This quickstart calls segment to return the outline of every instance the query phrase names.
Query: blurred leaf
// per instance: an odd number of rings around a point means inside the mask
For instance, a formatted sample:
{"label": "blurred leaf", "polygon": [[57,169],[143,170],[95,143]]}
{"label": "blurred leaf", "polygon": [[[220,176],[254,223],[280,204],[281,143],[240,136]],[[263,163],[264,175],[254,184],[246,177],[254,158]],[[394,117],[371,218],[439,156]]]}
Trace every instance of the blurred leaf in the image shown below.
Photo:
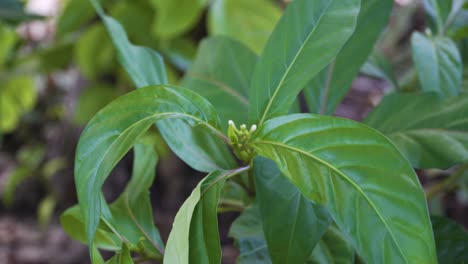
{"label": "blurred leaf", "polygon": [[18,185],[19,185],[34,174],[29,168],[23,167],[18,167],[13,170],[9,176],[7,176],[2,192],[2,198],[3,202],[6,207],[10,207],[13,205],[15,192],[17,189]]}
{"label": "blurred leaf", "polygon": [[281,15],[281,9],[270,1],[266,0],[258,0],[254,1],[248,0],[215,0],[210,7],[210,11],[208,15],[208,28],[211,35],[221,35],[228,36],[241,42],[247,46],[258,54],[261,52]]}
{"label": "blurred leaf", "polygon": [[251,103],[249,110],[249,122],[261,125],[270,118],[288,113],[296,97],[310,79],[311,79],[330,63],[342,48],[354,31],[360,7],[360,0],[333,0],[315,1],[297,0],[290,3],[277,25],[255,67],[249,91],[249,96]]}
{"label": "blurred leaf", "polygon": [[19,164],[23,166],[28,168],[33,171],[37,170],[41,162],[43,161],[45,153],[45,146],[38,144],[36,145],[26,145],[20,149],[17,153],[17,159]]}
{"label": "blurred leaf", "polygon": [[443,100],[433,93],[418,95],[394,93],[385,97],[383,101],[372,111],[364,121],[368,125],[376,128],[392,140],[398,147],[415,168],[439,168],[444,169],[468,160],[468,119],[468,94],[456,98]]}
{"label": "blurred leaf", "polygon": [[17,0],[3,0],[1,1],[0,2],[0,21],[2,21],[15,25],[26,21],[45,18],[43,17],[38,15],[32,14],[30,14],[24,11],[23,7],[21,2]]}
{"label": "blurred leaf", "polygon": [[49,195],[48,196],[41,200],[39,204],[38,211],[38,221],[40,225],[44,227],[45,226],[49,223],[51,218],[52,218],[57,201],[56,200],[53,196]]}
{"label": "blurred leaf", "polygon": [[220,193],[227,178],[228,178],[246,171],[250,167],[245,167],[227,171],[216,171],[211,173],[202,180],[192,192],[179,210],[174,220],[173,226],[167,242],[166,251],[164,255],[164,263],[178,263],[182,264],[209,263],[221,263],[221,249],[219,237],[217,214],[218,203],[220,198]]}
{"label": "blurred leaf", "polygon": [[353,121],[334,117],[306,114],[296,114],[268,120],[254,135],[252,145],[258,154],[274,160],[282,172],[301,192],[305,197],[327,208],[338,226],[368,263],[436,263],[435,246],[424,193],[413,169],[397,148],[383,135],[371,128]]}
{"label": "blurred leaf", "polygon": [[251,203],[251,198],[245,189],[237,182],[232,180],[225,183],[221,195],[219,212],[224,212],[233,210],[237,211],[244,208]]}
{"label": "blurred leaf", "polygon": [[384,55],[374,51],[374,53],[369,57],[367,62],[363,66],[361,69],[361,73],[369,76],[379,78],[388,81],[394,88],[398,89],[399,85],[394,71],[393,71],[391,63]]}
{"label": "blurred leaf", "polygon": [[40,61],[40,70],[47,73],[54,70],[63,69],[67,67],[70,63],[73,57],[73,53],[74,49],[73,44],[75,43],[60,43],[55,46],[39,51],[38,54]]}
{"label": "blurred leaf", "polygon": [[439,264],[450,264],[459,263],[459,264],[468,262],[468,233],[464,227],[450,219],[443,217],[435,216],[431,217],[436,242]]}
{"label": "blurred leaf", "polygon": [[331,263],[342,264],[354,264],[356,256],[354,248],[346,239],[339,229],[332,225],[328,229],[322,238],[314,249],[309,259],[306,263],[309,264],[327,264]]}
{"label": "blurred leaf", "polygon": [[97,112],[114,99],[118,96],[118,93],[114,87],[109,86],[105,84],[96,84],[89,87],[80,94],[77,105],[75,111],[74,121],[79,124],[84,124],[88,122]]}
{"label": "blurred leaf", "polygon": [[184,39],[181,38],[170,41],[162,43],[162,51],[169,61],[171,63],[178,69],[185,72],[189,69],[196,54],[197,50],[197,44],[193,40],[189,39]]}
{"label": "blurred leaf", "polygon": [[110,40],[103,25],[97,24],[90,27],[79,39],[74,50],[76,62],[82,74],[89,79],[94,79],[103,74],[111,72],[115,67],[115,62],[114,58],[115,54]]}
{"label": "blurred leaf", "polygon": [[[136,142],[137,138],[156,122],[166,118],[171,118],[171,122],[178,118],[187,125],[196,126],[207,134],[212,134],[220,135],[219,129],[219,120],[213,107],[203,98],[189,90],[168,86],[150,86],[129,93],[115,100],[99,112],[88,124],[81,136],[78,144],[75,161],[75,180],[79,203],[86,223],[88,240],[92,243],[99,221],[105,208],[101,195],[101,187],[115,165],[128,151]],[[193,158],[201,162],[195,155]],[[213,163],[213,167],[218,166]]]}
{"label": "blurred leaf", "polygon": [[95,15],[92,5],[89,1],[77,0],[68,0],[66,5],[58,19],[56,33],[57,38],[61,39],[66,36],[66,34],[77,31],[82,26],[88,21]]}
{"label": "blurred leaf", "polygon": [[51,179],[53,175],[59,171],[64,169],[67,168],[67,159],[64,157],[57,157],[59,158],[52,159],[46,162],[43,167],[42,166],[41,172],[45,179]]}
{"label": "blurred leaf", "polygon": [[6,80],[0,80],[0,132],[10,132],[15,129],[22,115],[32,109],[36,103],[37,97],[34,80],[28,76],[16,76]]}
{"label": "blurred leaf", "polygon": [[458,94],[461,88],[463,67],[460,54],[454,42],[447,38],[438,36],[432,37],[427,37],[420,33],[414,32],[411,39],[412,49],[412,54],[416,69],[418,73],[418,77],[424,91],[434,91],[445,96],[454,96]]}
{"label": "blurred leaf", "polygon": [[220,116],[222,123],[223,131],[227,131],[228,119],[241,124],[247,123],[248,99],[248,91],[252,73],[257,57],[253,52],[240,43],[225,37],[218,36],[205,39],[201,43],[196,58],[194,62],[182,81],[183,86],[191,89],[210,101],[216,109]]}
{"label": "blurred leaf", "polygon": [[436,30],[436,32],[441,34],[441,35],[445,34],[456,18],[457,15],[463,7],[463,5],[467,3],[466,0],[424,0],[424,6],[426,11],[430,18],[429,22],[432,23],[432,28]]}
{"label": "blurred leaf", "polygon": [[2,69],[4,64],[7,60],[14,46],[18,39],[16,32],[13,29],[3,26],[0,22],[0,70]]}
{"label": "blurred leaf", "polygon": [[240,253],[236,263],[241,264],[249,264],[253,263],[262,264],[268,264],[272,263],[264,236],[261,220],[261,215],[258,207],[255,203],[253,206],[248,208],[233,222],[229,232],[229,237],[233,238],[236,246],[239,250]]}
{"label": "blurred leaf", "polygon": [[324,207],[315,204],[301,194],[299,190],[282,174],[274,162],[265,158],[259,157],[254,160],[254,171],[256,191],[257,196],[256,200],[261,212],[261,219],[264,232],[271,258],[274,263],[304,263],[311,254],[314,248],[328,228],[332,220],[328,212]]}
{"label": "blurred leaf", "polygon": [[153,26],[153,31],[159,38],[166,39],[171,39],[180,35],[195,26],[202,14],[205,7],[208,3],[208,0],[151,0],[157,9],[156,19]]}
{"label": "blurred leaf", "polygon": [[361,8],[358,15],[356,27],[354,32],[344,46],[336,56],[336,59],[311,80],[306,84],[304,91],[307,101],[308,108],[311,113],[319,113],[331,115],[347,93],[353,81],[374,47],[376,41],[387,24],[392,10],[393,1],[389,0],[361,0]]}

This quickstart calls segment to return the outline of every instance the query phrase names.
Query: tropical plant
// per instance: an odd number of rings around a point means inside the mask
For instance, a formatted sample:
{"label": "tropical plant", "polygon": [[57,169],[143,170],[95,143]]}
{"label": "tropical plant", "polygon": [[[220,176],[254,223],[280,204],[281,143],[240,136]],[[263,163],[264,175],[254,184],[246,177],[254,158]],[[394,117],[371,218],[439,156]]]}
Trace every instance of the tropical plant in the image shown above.
{"label": "tropical plant", "polygon": [[[97,1],[92,0],[116,48],[120,62],[138,89],[114,100],[93,117],[81,135],[75,159],[75,180],[79,203],[62,214],[62,225],[71,236],[89,245],[93,263],[104,263],[98,249],[117,251],[110,263],[133,263],[131,252],[138,253],[144,259],[153,259],[169,263],[221,263],[221,253],[217,215],[219,211],[236,210],[243,212],[233,224],[230,233],[240,251],[238,262],[243,263],[437,263],[436,245],[424,193],[413,168],[446,168],[467,161],[466,97],[441,99],[440,95],[460,94],[459,67],[437,61],[436,69],[428,73],[416,64],[421,86],[425,87],[425,74],[440,74],[441,78],[424,90],[439,90],[440,94],[392,94],[362,124],[351,120],[319,114],[332,114],[370,54],[390,15],[392,0],[295,0],[288,5],[259,57],[240,42],[221,36],[208,38],[202,42],[195,60],[179,86],[168,85],[163,61],[156,51],[130,43],[122,26],[114,19],[106,15]],[[171,233],[165,246],[154,223],[148,191],[155,176],[154,169],[157,159],[153,140],[144,134],[154,123],[173,152],[194,169],[209,173],[195,188],[176,215]],[[132,178],[123,194],[109,206],[100,189],[115,165],[133,146],[135,155]],[[303,89],[310,113],[297,113],[297,97]],[[436,141],[439,147],[430,147],[428,140]],[[443,147],[454,140],[458,147]],[[404,109],[410,109],[412,116],[404,116]],[[454,85],[446,91],[444,81]],[[452,74],[445,75],[447,66]],[[459,230],[451,225],[450,231]]]}

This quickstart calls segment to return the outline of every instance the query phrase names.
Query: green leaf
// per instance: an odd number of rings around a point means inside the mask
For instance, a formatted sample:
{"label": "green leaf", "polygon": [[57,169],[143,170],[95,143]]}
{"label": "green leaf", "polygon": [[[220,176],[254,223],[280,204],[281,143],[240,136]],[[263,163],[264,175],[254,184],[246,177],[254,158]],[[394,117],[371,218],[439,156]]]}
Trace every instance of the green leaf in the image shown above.
{"label": "green leaf", "polygon": [[468,262],[468,233],[464,227],[450,219],[443,217],[433,216],[431,217],[436,243],[439,262],[441,264],[464,263]]}
{"label": "green leaf", "polygon": [[250,122],[262,124],[270,118],[287,113],[296,97],[306,84],[310,80],[332,61],[352,34],[354,30],[360,7],[360,0],[322,0],[318,1],[296,0],[289,4],[283,16],[278,23],[255,67],[249,92],[249,97],[252,103],[249,112]]}
{"label": "green leaf", "polygon": [[125,31],[121,25],[114,18],[105,15],[97,0],[91,0],[91,1],[104,23],[109,33],[111,40],[116,48],[119,60],[122,65],[138,88],[156,84],[166,84],[167,82],[163,61],[160,55],[156,52],[148,48],[133,45],[129,40]]}
{"label": "green leaf", "polygon": [[37,99],[37,95],[34,81],[32,77],[28,76],[16,76],[6,80],[1,80],[0,93],[0,132],[10,132],[14,130],[18,124],[22,115],[33,108]]}
{"label": "green leaf", "polygon": [[229,236],[233,238],[240,253],[236,263],[241,264],[249,264],[253,263],[264,264],[268,264],[272,263],[268,250],[263,231],[260,211],[257,204],[255,202],[254,205],[246,209],[233,223],[229,231]]}
{"label": "green leaf", "polygon": [[25,10],[24,10],[21,2],[16,0],[2,0],[0,3],[0,21],[3,21],[14,25],[31,20],[38,19],[42,19],[43,17],[25,12]]}
{"label": "green leaf", "polygon": [[207,133],[222,134],[218,131],[219,121],[213,107],[201,97],[188,90],[169,86],[150,86],[130,93],[115,100],[103,109],[88,123],[79,140],[75,162],[75,181],[80,205],[86,223],[88,239],[91,245],[101,214],[101,186],[116,164],[135,143],[138,137],[157,121],[169,118],[179,118],[188,125],[195,126],[205,129]]}
{"label": "green leaf", "polygon": [[164,263],[192,263],[221,263],[221,250],[219,238],[217,215],[218,204],[220,197],[220,193],[227,178],[231,177],[246,171],[250,167],[244,167],[228,171],[216,171],[211,173],[199,183],[181,207],[176,215],[171,232],[168,239],[166,250],[164,257]]}
{"label": "green leaf", "polygon": [[436,263],[435,247],[424,194],[418,179],[410,165],[393,144],[379,133],[368,127],[350,120],[338,118],[306,114],[297,114],[268,120],[255,134],[252,144],[258,154],[274,160],[284,175],[288,177],[306,197],[315,202],[326,206],[338,226],[353,243],[365,260],[370,263]]}
{"label": "green leaf", "polygon": [[[204,128],[189,126],[184,121],[176,120],[165,121],[163,120],[158,123],[158,127],[162,135],[172,150],[174,152],[191,167],[200,171],[209,172],[219,169],[230,169],[236,167],[236,161],[223,141],[209,133],[205,133]],[[167,84],[167,79],[163,61],[158,53],[148,48],[135,46],[130,43],[122,26],[116,21],[110,17],[106,16],[96,0],[91,0],[93,4],[103,20],[110,34],[118,53],[120,62],[138,88],[156,84]]]}
{"label": "green leaf", "polygon": [[0,25],[0,39],[3,41],[0,41],[0,69],[2,69],[5,62],[6,62],[10,55],[14,46],[18,39],[17,33],[12,29],[8,27]]}
{"label": "green leaf", "polygon": [[248,91],[251,77],[257,57],[254,53],[239,42],[223,37],[219,36],[206,39],[201,42],[198,53],[194,62],[187,73],[182,82],[183,86],[195,91],[210,101],[216,109],[221,118],[223,130],[227,130],[228,120],[232,120],[239,124],[247,123],[248,99]]}
{"label": "green leaf", "polygon": [[355,30],[351,37],[337,55],[335,60],[325,68],[313,79],[306,85],[304,92],[310,112],[313,113],[333,114],[336,108],[348,91],[352,82],[365,62],[372,50],[377,39],[387,24],[390,15],[392,10],[393,1],[389,0],[361,0],[361,9],[360,9]]}
{"label": "green leaf", "polygon": [[327,230],[332,220],[329,214],[325,208],[315,204],[301,194],[299,190],[282,174],[273,161],[260,157],[254,159],[255,180],[257,199],[261,214],[262,225],[270,254],[271,258],[274,263],[304,263],[311,254],[312,251],[322,236]]}
{"label": "green leaf", "polygon": [[86,124],[97,112],[114,99],[118,96],[118,93],[114,87],[109,86],[105,84],[96,84],[86,88],[79,96],[77,105],[75,111],[74,121],[79,124]]}
{"label": "green leaf", "polygon": [[468,96],[464,95],[456,98],[443,100],[433,93],[418,95],[394,93],[385,97],[383,101],[368,116],[364,121],[368,125],[377,129],[391,139],[398,147],[415,168],[448,168],[454,165],[468,160],[468,119]]}
{"label": "green leaf", "polygon": [[130,252],[129,248],[124,244],[120,252],[119,252],[108,261],[107,260],[106,264],[132,264],[134,263],[132,258]]}
{"label": "green leaf", "polygon": [[9,175],[7,177],[4,184],[1,197],[3,202],[6,207],[11,207],[13,204],[15,196],[15,190],[16,192],[18,186],[33,175],[34,172],[29,169],[30,168],[24,167],[18,167],[20,168],[15,168],[13,172]]}
{"label": "green leaf", "polygon": [[418,75],[418,77],[424,91],[434,91],[445,96],[454,96],[458,94],[461,88],[463,67],[460,54],[457,47],[453,41],[448,38],[438,36],[432,37],[427,37],[420,33],[414,32],[411,39],[412,49],[412,55]]}
{"label": "green leaf", "polygon": [[77,0],[70,0],[66,2],[66,5],[62,13],[58,19],[56,32],[57,38],[61,39],[69,33],[77,31],[82,26],[94,16],[94,11],[92,6],[89,1]]}
{"label": "green leaf", "polygon": [[346,239],[340,231],[339,229],[334,226],[330,226],[322,238],[314,249],[310,258],[306,263],[309,264],[327,264],[331,263],[342,264],[354,264],[356,256],[355,251],[352,245],[346,241]]}
{"label": "green leaf", "polygon": [[241,42],[247,46],[258,54],[261,52],[281,14],[281,9],[270,1],[266,0],[258,0],[254,1],[246,0],[215,0],[211,6],[208,15],[208,29],[211,35],[221,35],[228,36]]}
{"label": "green leaf", "polygon": [[152,0],[157,9],[157,13],[153,28],[154,33],[160,38],[166,39],[170,39],[178,36],[192,28],[200,19],[203,13],[204,8],[208,4],[208,0]]}

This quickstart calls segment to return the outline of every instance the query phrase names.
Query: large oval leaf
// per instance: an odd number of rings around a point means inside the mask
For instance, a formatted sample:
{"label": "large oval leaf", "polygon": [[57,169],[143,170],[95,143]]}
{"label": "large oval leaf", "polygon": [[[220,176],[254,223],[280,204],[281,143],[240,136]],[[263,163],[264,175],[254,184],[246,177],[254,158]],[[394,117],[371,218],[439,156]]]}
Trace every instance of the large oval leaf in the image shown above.
{"label": "large oval leaf", "polygon": [[368,115],[364,122],[380,131],[390,138],[399,148],[415,168],[446,168],[468,160],[468,119],[468,96],[464,95],[451,99],[443,100],[433,93],[418,95],[396,93],[385,97],[375,110]]}
{"label": "large oval leaf", "polygon": [[205,39],[201,43],[195,60],[182,81],[182,85],[198,93],[210,101],[216,109],[220,117],[223,129],[227,129],[228,120],[232,120],[239,124],[247,123],[248,99],[248,90],[253,70],[257,57],[252,51],[240,43],[225,37],[218,36]]}
{"label": "large oval leaf", "polygon": [[75,180],[79,202],[86,223],[88,240],[92,243],[101,214],[101,204],[100,200],[101,186],[115,165],[127,152],[133,145],[138,137],[157,121],[169,118],[180,118],[192,126],[205,127],[207,133],[222,134],[218,131],[219,121],[214,109],[206,100],[189,90],[168,86],[152,86],[132,92],[115,100],[98,113],[89,123],[83,132],[79,141],[75,161]]}
{"label": "large oval leaf", "polygon": [[254,161],[254,172],[257,198],[256,201],[260,209],[262,225],[270,254],[273,263],[282,263],[286,264],[305,263],[314,248],[323,235],[327,230],[332,220],[327,210],[323,207],[315,204],[301,194],[301,192],[283,175],[274,162],[262,157],[257,157]]}
{"label": "large oval leaf", "polygon": [[356,76],[372,50],[375,42],[385,27],[392,10],[393,0],[361,0],[361,7],[357,21],[356,28],[350,39],[346,43],[333,62],[324,69],[313,79],[306,85],[304,92],[310,113],[317,113],[332,114],[351,86],[352,81]]}
{"label": "large oval leaf", "polygon": [[164,263],[187,264],[221,263],[221,250],[219,238],[217,215],[217,209],[221,191],[227,178],[246,171],[249,167],[244,167],[228,171],[216,171],[211,173],[199,183],[181,207],[174,220],[173,226],[167,242],[166,252],[164,256]]}
{"label": "large oval leaf", "polygon": [[424,194],[420,184],[411,166],[391,142],[373,129],[350,120],[306,114],[297,114],[268,120],[258,131],[252,144],[260,155],[273,159],[282,171],[301,191],[307,198],[326,206],[339,227],[353,242],[356,248],[369,263],[436,263],[435,247]]}
{"label": "large oval leaf", "polygon": [[254,123],[259,121],[260,125],[269,118],[287,113],[300,90],[304,88],[305,84],[324,68],[333,59],[349,38],[354,30],[360,6],[360,0],[321,0],[317,1],[297,0],[289,4],[283,16],[278,23],[257,63],[252,77],[251,88],[248,93],[252,103],[249,114],[250,121]]}
{"label": "large oval leaf", "polygon": [[411,41],[412,47],[412,55],[418,75],[418,78],[424,91],[434,91],[446,96],[454,96],[458,94],[461,89],[463,69],[460,53],[455,43],[449,38],[439,36],[433,37],[428,37],[420,33],[416,32],[412,35]]}

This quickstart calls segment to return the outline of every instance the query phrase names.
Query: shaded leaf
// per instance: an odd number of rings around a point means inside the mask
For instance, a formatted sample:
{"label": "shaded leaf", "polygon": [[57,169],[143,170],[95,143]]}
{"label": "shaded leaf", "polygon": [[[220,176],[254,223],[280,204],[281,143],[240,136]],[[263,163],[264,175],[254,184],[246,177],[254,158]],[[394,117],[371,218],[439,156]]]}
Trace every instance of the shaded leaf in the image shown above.
{"label": "shaded leaf", "polygon": [[346,239],[341,233],[339,229],[334,226],[330,226],[317,245],[314,249],[310,258],[306,263],[309,264],[327,264],[331,263],[340,264],[354,264],[356,256],[355,251],[352,245],[346,241]]}
{"label": "shaded leaf", "polygon": [[283,16],[276,26],[266,46],[255,67],[249,92],[249,97],[251,101],[251,107],[248,112],[251,123],[263,124],[269,118],[288,113],[291,105],[300,91],[304,88],[305,84],[328,65],[338,53],[354,31],[360,6],[360,0],[330,0],[316,1],[296,0],[289,4]]}
{"label": "shaded leaf", "polygon": [[436,216],[431,217],[436,243],[439,262],[441,264],[465,263],[468,262],[468,233],[464,227],[450,219],[444,217]]}
{"label": "shaded leaf", "polygon": [[223,37],[219,36],[205,39],[201,43],[195,60],[182,81],[182,85],[198,93],[210,101],[216,109],[222,121],[223,130],[227,130],[228,120],[232,120],[239,124],[247,123],[248,99],[248,91],[251,77],[257,57],[252,51],[236,41]]}
{"label": "shaded leaf", "polygon": [[365,260],[370,263],[436,263],[435,247],[424,194],[420,184],[411,166],[392,143],[379,133],[368,127],[350,120],[307,114],[297,114],[268,120],[254,136],[253,146],[260,155],[273,159],[281,170],[306,197],[319,204],[326,206],[339,228],[353,243]]}
{"label": "shaded leaf", "polygon": [[385,97],[383,101],[368,116],[363,122],[379,130],[392,140],[411,163],[414,168],[446,168],[468,160],[468,119],[468,96],[464,95],[456,98],[443,100],[433,93],[418,95],[394,93]]}
{"label": "shaded leaf", "polygon": [[454,96],[458,94],[461,88],[463,67],[460,54],[454,42],[448,38],[438,36],[434,37],[427,37],[420,33],[414,32],[411,39],[413,60],[418,74],[418,78],[424,91],[434,91],[445,96]]}
{"label": "shaded leaf", "polygon": [[274,27],[281,15],[281,9],[268,0],[258,0],[254,1],[246,0],[216,0],[210,7],[210,11],[208,15],[208,28],[211,35],[221,35],[228,36],[239,41],[254,51],[259,54],[265,45]]}
{"label": "shaded leaf", "polygon": [[361,8],[357,20],[355,31],[337,55],[335,60],[325,68],[305,86],[304,93],[306,97],[308,106],[311,113],[333,114],[336,108],[348,91],[352,82],[365,62],[372,50],[377,39],[387,24],[390,15],[392,10],[393,1],[389,0],[361,0]]}
{"label": "shaded leaf", "polygon": [[260,209],[262,224],[269,251],[271,258],[274,263],[304,263],[308,258],[314,248],[328,228],[332,220],[326,209],[321,206],[313,204],[310,200],[303,196],[299,190],[282,174],[273,161],[258,156],[254,161],[256,193],[257,195],[257,203]]}

